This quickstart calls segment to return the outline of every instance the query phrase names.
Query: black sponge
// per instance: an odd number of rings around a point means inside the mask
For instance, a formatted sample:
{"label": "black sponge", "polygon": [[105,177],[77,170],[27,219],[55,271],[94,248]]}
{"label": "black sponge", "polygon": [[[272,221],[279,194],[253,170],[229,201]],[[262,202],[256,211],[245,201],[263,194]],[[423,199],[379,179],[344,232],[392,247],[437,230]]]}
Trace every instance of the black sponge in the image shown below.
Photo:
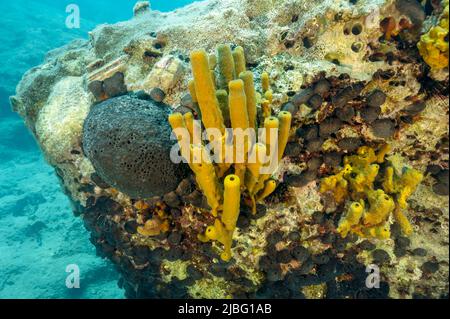
{"label": "black sponge", "polygon": [[170,158],[170,149],[176,142],[170,139],[171,129],[167,119],[171,109],[166,105],[136,98],[129,95],[113,98],[93,106],[84,124],[83,133],[83,147],[85,155],[90,159],[98,175],[108,184],[133,198],[147,198],[161,195],[175,190],[180,182],[186,175],[187,170],[184,164],[173,164]]}

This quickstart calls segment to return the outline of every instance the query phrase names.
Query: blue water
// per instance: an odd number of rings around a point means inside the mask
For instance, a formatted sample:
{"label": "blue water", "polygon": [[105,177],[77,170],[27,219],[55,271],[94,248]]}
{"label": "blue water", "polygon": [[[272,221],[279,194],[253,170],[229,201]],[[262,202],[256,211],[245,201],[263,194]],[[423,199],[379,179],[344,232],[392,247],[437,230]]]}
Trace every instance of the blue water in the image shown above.
{"label": "blue water", "polygon": [[[73,216],[69,202],[60,189],[52,168],[44,160],[36,143],[17,115],[10,111],[9,96],[14,95],[15,87],[25,71],[41,63],[46,52],[67,43],[76,38],[86,38],[89,30],[102,23],[113,23],[131,18],[135,0],[20,0],[12,1],[0,0],[0,62],[0,210],[0,298],[123,298],[123,291],[116,286],[118,275],[110,263],[96,256],[94,247],[89,243],[89,235],[83,227],[82,222]],[[69,29],[65,27],[66,5],[76,3],[80,7],[81,23],[80,29]],[[67,289],[65,282],[67,275],[65,267],[70,264],[78,264],[80,271],[81,280],[79,289]],[[152,10],[169,11],[195,1],[190,0],[151,0]]]}

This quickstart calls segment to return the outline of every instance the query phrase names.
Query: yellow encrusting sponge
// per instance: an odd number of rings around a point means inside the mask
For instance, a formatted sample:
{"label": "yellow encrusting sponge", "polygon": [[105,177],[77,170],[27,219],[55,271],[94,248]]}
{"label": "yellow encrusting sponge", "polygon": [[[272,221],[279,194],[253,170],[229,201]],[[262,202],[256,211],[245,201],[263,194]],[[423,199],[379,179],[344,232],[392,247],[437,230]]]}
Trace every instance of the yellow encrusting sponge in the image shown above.
{"label": "yellow encrusting sponge", "polygon": [[408,209],[407,200],[415,191],[423,178],[422,173],[414,169],[405,167],[402,174],[398,175],[393,166],[386,166],[384,176],[380,179],[382,189],[375,189],[376,182],[379,172],[379,164],[383,163],[386,155],[390,150],[389,145],[383,145],[377,154],[372,148],[365,146],[359,148],[356,155],[346,156],[344,160],[344,168],[336,174],[322,179],[320,187],[321,194],[327,192],[332,194],[337,204],[343,204],[347,198],[351,198],[356,201],[349,206],[345,215],[341,220],[337,231],[342,237],[346,237],[349,232],[354,233],[361,237],[371,237],[381,239],[386,239],[390,238],[389,222],[392,215],[406,235],[410,235],[413,228],[402,210]]}
{"label": "yellow encrusting sponge", "polygon": [[448,41],[449,23],[449,0],[443,0],[441,3],[443,7],[443,11],[437,24],[431,28],[428,32],[422,35],[418,44],[417,44],[420,54],[426,63],[433,69],[439,70],[449,66],[449,45]]}

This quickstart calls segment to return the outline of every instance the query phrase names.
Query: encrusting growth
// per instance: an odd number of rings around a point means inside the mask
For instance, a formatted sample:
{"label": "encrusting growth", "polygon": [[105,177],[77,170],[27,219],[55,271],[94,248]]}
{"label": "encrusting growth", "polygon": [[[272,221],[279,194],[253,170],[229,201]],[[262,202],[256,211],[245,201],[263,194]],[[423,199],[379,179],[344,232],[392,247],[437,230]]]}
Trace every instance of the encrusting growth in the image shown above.
{"label": "encrusting growth", "polygon": [[[221,133],[220,137],[209,138],[209,143],[222,146],[215,147],[215,163],[204,145],[193,143],[198,140],[193,136],[195,124],[193,113],[188,113],[183,116],[178,113],[169,115],[169,121],[177,136],[183,156],[196,176],[198,186],[205,196],[215,218],[214,225],[207,227],[205,233],[197,236],[202,241],[218,241],[224,248],[220,258],[225,261],[231,260],[232,240],[240,210],[241,201],[251,206],[252,212],[256,215],[256,203],[262,201],[275,191],[277,183],[272,177],[282,156],[290,135],[292,116],[287,112],[281,112],[276,116],[266,116],[263,124],[265,130],[261,141],[257,141],[259,125],[257,115],[258,103],[268,110],[270,100],[258,101],[252,72],[246,70],[244,49],[238,46],[233,52],[229,45],[220,45],[216,55],[208,55],[203,49],[191,53],[193,80],[189,82],[189,90],[194,102],[198,104],[202,115],[201,119],[206,129],[216,129]],[[226,151],[230,146],[230,138],[232,141],[233,154],[231,163],[227,163]],[[186,139],[174,130],[185,127],[190,136]],[[263,77],[263,87],[268,89],[269,81]],[[215,69],[216,63],[218,67],[218,76],[211,76]],[[229,124],[234,132],[225,129]],[[237,138],[240,131],[243,138]]]}
{"label": "encrusting growth", "polygon": [[320,193],[331,193],[337,204],[342,204],[350,197],[353,201],[348,205],[336,231],[345,238],[350,232],[364,238],[371,238],[386,239],[390,238],[389,216],[393,216],[405,235],[410,235],[413,228],[402,210],[408,209],[407,199],[413,194],[423,178],[422,172],[406,167],[401,175],[397,175],[392,166],[386,166],[384,177],[379,181],[383,189],[375,189],[375,183],[379,177],[380,165],[384,163],[386,154],[390,151],[389,145],[383,145],[377,155],[372,148],[365,146],[359,148],[356,155],[344,157],[344,168],[334,175],[322,179],[320,187]]}
{"label": "encrusting growth", "polygon": [[449,29],[449,0],[443,0],[441,3],[443,10],[436,25],[430,28],[428,32],[421,36],[419,43],[417,44],[420,54],[428,65],[433,69],[441,69],[449,66],[449,56],[448,58],[449,50],[448,35]]}

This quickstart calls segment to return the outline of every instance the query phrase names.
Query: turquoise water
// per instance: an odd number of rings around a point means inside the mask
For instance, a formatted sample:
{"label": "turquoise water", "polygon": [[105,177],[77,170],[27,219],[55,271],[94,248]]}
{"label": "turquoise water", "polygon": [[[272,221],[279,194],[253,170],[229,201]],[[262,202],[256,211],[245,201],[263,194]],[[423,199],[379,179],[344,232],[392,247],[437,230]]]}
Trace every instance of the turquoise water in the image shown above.
{"label": "turquoise water", "polygon": [[[0,298],[123,298],[123,291],[117,287],[118,276],[110,263],[95,255],[95,250],[89,241],[89,235],[83,227],[81,220],[73,217],[69,201],[61,191],[53,170],[44,160],[38,147],[19,117],[10,111],[9,96],[14,95],[15,87],[24,72],[34,66],[40,64],[46,52],[69,42],[74,39],[87,36],[87,32],[100,23],[113,23],[131,18],[134,0],[17,0],[19,1],[0,1],[0,60],[2,64],[0,71],[0,263]],[[67,29],[65,25],[66,14],[65,9],[69,3],[76,3],[80,7],[81,22],[80,29]],[[67,289],[65,282],[67,275],[65,267],[70,264],[78,264],[80,271],[80,289]],[[169,11],[195,1],[188,0],[151,0],[152,10]]]}

